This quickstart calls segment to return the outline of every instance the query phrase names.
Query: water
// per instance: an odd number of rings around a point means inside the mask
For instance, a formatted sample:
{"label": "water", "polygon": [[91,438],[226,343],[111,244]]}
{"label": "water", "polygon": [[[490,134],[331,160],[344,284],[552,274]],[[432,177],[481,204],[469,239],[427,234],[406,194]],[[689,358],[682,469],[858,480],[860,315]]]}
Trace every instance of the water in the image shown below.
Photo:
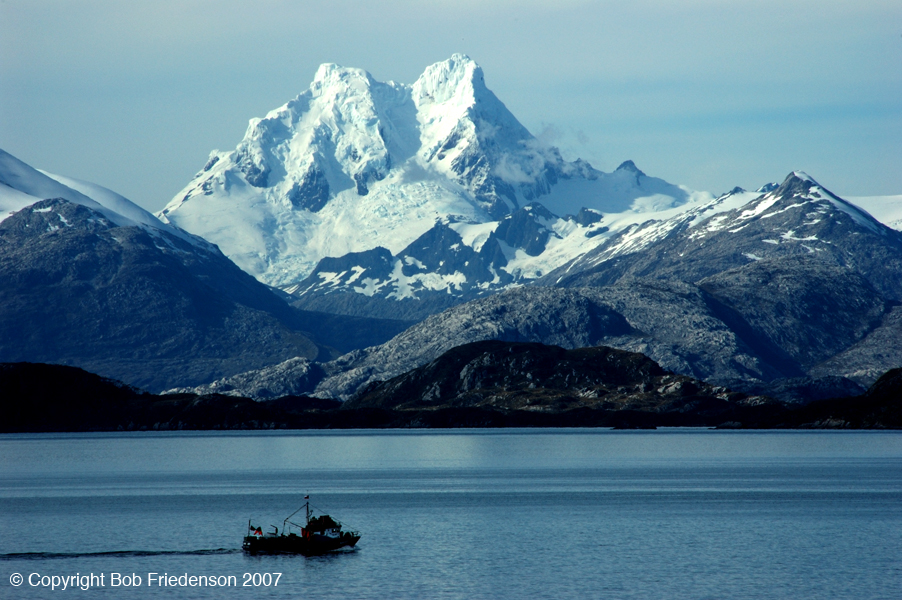
{"label": "water", "polygon": [[[902,432],[754,432],[687,430],[620,432],[604,430],[458,430],[432,431],[68,434],[0,435],[0,598],[108,597],[113,598],[565,598],[843,598],[902,598]],[[321,557],[245,556],[238,548],[248,520],[277,525],[301,504],[307,492],[314,504],[364,534],[356,551]],[[213,576],[236,587],[149,586],[148,573]],[[105,576],[90,589],[53,590],[39,584],[54,577],[92,574]],[[140,576],[140,585],[112,587],[113,574]],[[20,588],[9,583],[14,572],[26,577]]]}

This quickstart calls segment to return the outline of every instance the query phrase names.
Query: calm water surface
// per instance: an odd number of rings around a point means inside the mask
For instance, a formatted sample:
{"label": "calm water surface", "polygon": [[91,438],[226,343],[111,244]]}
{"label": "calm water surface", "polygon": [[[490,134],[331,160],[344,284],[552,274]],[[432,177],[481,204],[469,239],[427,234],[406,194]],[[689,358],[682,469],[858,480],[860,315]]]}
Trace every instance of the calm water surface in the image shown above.
{"label": "calm water surface", "polygon": [[[2,435],[0,444],[0,598],[106,597],[111,598],[618,598],[902,598],[902,432],[725,432],[683,429],[634,432],[599,430],[502,430]],[[247,521],[279,525],[310,493],[313,504],[364,534],[356,551],[314,558],[296,556],[250,557],[238,551]],[[237,588],[148,586],[148,574],[235,576]],[[61,591],[28,582],[75,574],[105,574],[104,586]],[[277,586],[242,586],[246,574],[282,573]],[[141,586],[111,587],[111,573],[141,576]],[[10,583],[14,572],[26,577],[20,588]]]}

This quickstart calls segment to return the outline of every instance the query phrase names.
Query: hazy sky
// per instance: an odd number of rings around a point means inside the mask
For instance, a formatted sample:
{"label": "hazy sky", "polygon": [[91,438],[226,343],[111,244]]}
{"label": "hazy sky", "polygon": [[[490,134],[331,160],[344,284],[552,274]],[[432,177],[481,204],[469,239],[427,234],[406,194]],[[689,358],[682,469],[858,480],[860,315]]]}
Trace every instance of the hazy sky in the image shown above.
{"label": "hazy sky", "polygon": [[650,175],[718,194],[737,185],[752,189],[800,168],[839,195],[902,194],[902,4],[899,0],[815,1],[577,1],[412,0],[388,2],[259,0],[255,2],[183,0],[126,1],[0,0],[0,147],[35,167],[104,185],[155,211],[160,209],[202,168],[211,149],[233,149],[243,137],[248,119],[265,115],[307,88],[320,62],[367,69],[376,79],[413,83],[426,66],[462,51],[482,65],[487,84],[528,129],[561,148],[567,158],[581,157],[607,172],[629,158]]}

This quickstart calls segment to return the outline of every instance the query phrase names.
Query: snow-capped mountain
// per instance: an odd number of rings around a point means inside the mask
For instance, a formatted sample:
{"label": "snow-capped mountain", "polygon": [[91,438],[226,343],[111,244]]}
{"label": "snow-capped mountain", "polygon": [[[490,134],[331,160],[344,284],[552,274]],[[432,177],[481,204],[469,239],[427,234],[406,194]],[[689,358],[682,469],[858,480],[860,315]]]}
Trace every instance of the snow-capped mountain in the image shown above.
{"label": "snow-capped mountain", "polygon": [[137,226],[154,235],[164,233],[205,248],[211,247],[205,240],[163,222],[149,212],[117,193],[99,185],[38,170],[0,149],[0,222],[25,207],[48,198],[61,198],[86,207],[99,213],[116,226]]}
{"label": "snow-capped mountain", "polygon": [[539,284],[566,287],[625,285],[642,280],[646,285],[677,280],[695,285],[716,300],[717,312],[748,344],[772,363],[814,376],[842,375],[869,386],[881,373],[902,361],[902,309],[902,233],[884,225],[862,209],[836,196],[803,172],[794,172],[777,188],[733,209],[691,220],[683,217],[667,222],[651,222],[611,238],[607,243],[540,279]]}
{"label": "snow-capped mountain", "polygon": [[0,343],[0,361],[33,361],[70,363],[152,389],[208,380],[246,370],[251,362],[261,367],[298,355],[310,358],[380,342],[404,328],[404,324],[382,323],[295,311],[270,289],[239,269],[211,243],[163,222],[119,194],[99,185],[40,171],[0,149]]}
{"label": "snow-capped mountain", "polygon": [[410,325],[402,321],[378,321],[295,310],[269,288],[238,268],[211,243],[163,222],[122,196],[99,185],[40,171],[0,150],[0,361],[56,362],[81,366],[152,390],[206,381],[245,371],[251,363],[263,367],[296,356],[315,358],[381,343]]}
{"label": "snow-capped mountain", "polygon": [[852,270],[867,277],[876,290],[892,301],[902,300],[902,283],[898,277],[902,270],[902,234],[881,223],[865,211],[830,192],[805,173],[797,171],[789,174],[781,185],[763,194],[755,194],[750,201],[746,193],[731,193],[699,207],[683,211],[669,219],[653,220],[619,230],[602,244],[544,277],[540,284],[567,287],[610,284],[626,277],[666,278],[692,282],[758,261],[801,255],[811,257]]}
{"label": "snow-capped mountain", "polygon": [[120,225],[106,216],[112,214],[61,198],[52,198],[29,205],[0,222],[0,361],[71,364],[151,390],[172,386],[174,382],[204,382],[245,370],[250,362],[262,367],[297,355],[313,358],[330,351],[317,346],[305,333],[305,316],[241,270],[210,244],[196,244],[160,229],[131,225]]}
{"label": "snow-capped mountain", "polygon": [[[390,262],[361,293],[378,288],[388,297],[405,298],[417,288],[452,291],[466,272],[418,270],[410,246],[437,226],[431,235],[459,245],[461,252],[478,254],[504,219],[538,200],[552,217],[543,225],[550,238],[565,240],[575,232],[582,241],[589,227],[576,219],[583,207],[601,213],[650,212],[712,197],[644,175],[629,161],[613,173],[602,173],[583,161],[565,161],[556,149],[542,146],[486,86],[481,68],[466,56],[458,55],[429,67],[413,85],[377,82],[364,70],[322,64],[308,90],[261,119],[253,119],[242,142],[231,152],[213,152],[206,165],[160,214],[160,218],[214,242],[241,267],[269,285],[294,286],[314,272],[331,273],[334,266],[316,266],[324,258],[340,259],[352,267],[350,254],[380,253],[365,258]],[[537,267],[534,252],[510,246],[503,266],[500,261],[482,261],[479,267],[496,271],[468,284],[473,287],[525,277],[530,269],[544,272],[575,256],[560,247],[574,244],[550,243],[542,253],[553,250]],[[344,274],[345,283],[362,283],[362,273],[357,268]],[[328,276],[295,288],[300,291],[323,281],[336,283],[342,278]],[[403,274],[389,278],[399,264]],[[452,242],[451,230],[462,239]]]}
{"label": "snow-capped mountain", "polygon": [[322,365],[324,378],[316,383],[288,362],[263,374],[246,374],[240,384],[222,382],[231,393],[249,393],[262,388],[293,390],[299,380],[318,395],[347,399],[371,382],[385,380],[425,364],[454,347],[481,340],[531,341],[571,348],[604,345],[645,354],[670,371],[743,390],[798,400],[853,394],[902,361],[902,234],[880,223],[864,211],[834,195],[804,173],[794,172],[780,185],[769,185],[750,193],[737,189],[719,198],[658,214],[659,219],[630,223],[607,221],[615,230],[597,234],[604,241],[593,250],[530,284],[455,306],[431,316],[382,345],[355,351]]}

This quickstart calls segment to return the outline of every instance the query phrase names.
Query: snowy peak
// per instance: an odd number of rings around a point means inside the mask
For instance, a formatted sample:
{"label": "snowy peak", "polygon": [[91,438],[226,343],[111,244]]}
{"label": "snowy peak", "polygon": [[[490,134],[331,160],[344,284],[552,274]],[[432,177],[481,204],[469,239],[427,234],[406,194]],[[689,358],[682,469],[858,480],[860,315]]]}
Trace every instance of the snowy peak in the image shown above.
{"label": "snowy peak", "polygon": [[[440,221],[477,224],[496,223],[539,199],[554,215],[580,214],[583,207],[601,213],[630,211],[649,212],[684,204],[695,192],[645,175],[629,161],[616,173],[604,174],[583,161],[565,161],[556,148],[543,146],[487,87],[482,70],[471,58],[457,53],[449,59],[432,65],[411,85],[375,81],[367,71],[330,64],[321,65],[308,89],[262,118],[251,120],[245,137],[232,152],[213,152],[205,166],[162,212],[159,218],[213,241],[242,268],[270,285],[290,286],[312,274],[320,260],[384,248],[395,257]],[[554,263],[572,256],[569,249],[555,258]]]}
{"label": "snowy peak", "polygon": [[644,172],[639,169],[632,160],[626,160],[617,167],[616,171],[624,171],[634,173],[638,176],[646,176]]}
{"label": "snowy peak", "polygon": [[468,126],[480,136],[479,141],[485,142],[491,139],[521,141],[532,140],[533,136],[524,128],[497,97],[486,86],[482,69],[466,55],[454,54],[451,59],[431,65],[411,87],[411,97],[417,109],[421,133],[422,156],[431,158],[435,153],[433,147],[435,143],[445,141],[456,131],[461,135]]}
{"label": "snowy peak", "polygon": [[808,202],[819,206],[818,210],[823,213],[829,212],[831,208],[836,209],[849,216],[860,226],[865,227],[875,234],[886,235],[888,231],[887,227],[882,224],[862,209],[839,197],[820,185],[814,178],[801,171],[795,171],[788,175],[782,184],[776,189],[762,197],[761,204],[769,206],[776,198],[785,202],[797,202],[788,206],[789,208],[802,205],[798,202]]}
{"label": "snowy peak", "polygon": [[812,187],[821,187],[813,178],[801,171],[794,171],[787,176],[782,184],[774,191],[775,195],[785,198],[790,198],[794,196],[807,196]]}
{"label": "snowy peak", "polygon": [[361,196],[368,194],[368,183],[383,179],[392,165],[392,142],[396,154],[403,155],[411,143],[392,126],[392,113],[407,101],[405,90],[394,84],[377,83],[366,71],[325,63],[318,70],[308,90],[262,119],[252,119],[245,137],[233,153],[216,156],[215,162],[225,157],[221,167],[207,176],[208,168],[198,174],[185,199],[197,191],[207,195],[229,190],[227,171],[237,171],[245,183],[257,188],[273,188],[273,199],[293,208],[318,212],[335,193],[352,188]]}
{"label": "snowy peak", "polygon": [[267,200],[291,209],[318,212],[332,199],[347,189],[366,197],[372,185],[386,178],[393,169],[408,179],[421,177],[424,169],[434,177],[445,178],[465,188],[465,200],[498,218],[548,190],[549,171],[585,172],[585,166],[567,167],[554,149],[537,152],[537,142],[485,85],[481,68],[467,56],[456,54],[449,60],[431,65],[412,86],[377,82],[365,70],[322,64],[308,90],[262,119],[252,119],[244,138],[233,153],[214,153],[193,182],[162,211],[166,219],[194,196],[231,194],[235,184],[270,190]]}
{"label": "snowy peak", "polygon": [[450,59],[430,65],[413,85],[412,89],[414,102],[419,106],[428,102],[440,104],[452,102],[464,108],[472,105],[477,101],[477,97],[484,97],[489,94],[494,97],[485,85],[482,69],[468,56],[461,54],[454,54]]}
{"label": "snowy peak", "polygon": [[567,286],[606,285],[630,277],[674,278],[693,283],[726,271],[745,268],[760,262],[762,266],[800,260],[853,269],[868,277],[871,285],[888,298],[902,298],[902,287],[895,278],[884,274],[902,267],[902,235],[878,222],[865,212],[828,191],[806,174],[794,171],[777,188],[764,194],[747,193],[727,194],[705,205],[683,211],[668,220],[647,222],[621,231],[607,239],[604,244],[551,273],[545,280],[546,284]]}
{"label": "snowy peak", "polygon": [[[38,200],[56,197],[64,197],[74,202],[89,204],[93,201],[84,195],[56,181],[4,151],[0,149],[0,183],[3,187],[2,196],[6,201],[3,207],[4,213],[0,218],[7,216],[10,212],[31,204]],[[14,195],[22,204],[16,207],[13,199]]]}
{"label": "snowy peak", "polygon": [[499,218],[518,208],[521,204],[547,192],[556,179],[554,171],[561,170],[563,161],[555,150],[547,149],[544,156],[535,139],[494,94],[486,87],[482,69],[466,55],[455,54],[450,60],[431,65],[412,87],[413,101],[417,107],[421,147],[418,158],[433,170],[459,183],[471,192],[476,202],[494,218]]}
{"label": "snowy peak", "polygon": [[834,200],[841,200],[839,197],[822,187],[813,177],[802,171],[792,171],[779,186],[773,185],[764,193],[771,193],[776,196],[786,199],[790,199],[794,197],[817,198],[823,198],[828,197]]}
{"label": "snowy peak", "polygon": [[776,253],[783,255],[789,248],[805,253],[816,254],[842,243],[837,237],[839,231],[856,231],[885,236],[891,231],[865,212],[822,187],[814,178],[800,171],[789,174],[778,187],[743,205],[693,224],[689,239],[701,242],[714,236],[748,240],[755,239],[755,244],[761,244],[760,251],[746,252],[743,256],[751,260],[758,260]]}
{"label": "snowy peak", "polygon": [[[317,70],[310,88],[314,96],[325,95],[339,95],[336,90],[347,90],[352,88],[361,91],[367,89],[373,81],[371,75],[363,69],[348,68],[332,63],[323,63]],[[330,90],[334,94],[328,94]]]}
{"label": "snowy peak", "polygon": [[164,223],[150,213],[119,194],[99,185],[38,170],[0,149],[0,222],[26,207],[46,199],[64,200],[87,208],[101,216],[104,221],[120,226],[134,226],[139,227],[154,235],[169,234],[202,248],[211,248],[210,244],[198,237]]}

